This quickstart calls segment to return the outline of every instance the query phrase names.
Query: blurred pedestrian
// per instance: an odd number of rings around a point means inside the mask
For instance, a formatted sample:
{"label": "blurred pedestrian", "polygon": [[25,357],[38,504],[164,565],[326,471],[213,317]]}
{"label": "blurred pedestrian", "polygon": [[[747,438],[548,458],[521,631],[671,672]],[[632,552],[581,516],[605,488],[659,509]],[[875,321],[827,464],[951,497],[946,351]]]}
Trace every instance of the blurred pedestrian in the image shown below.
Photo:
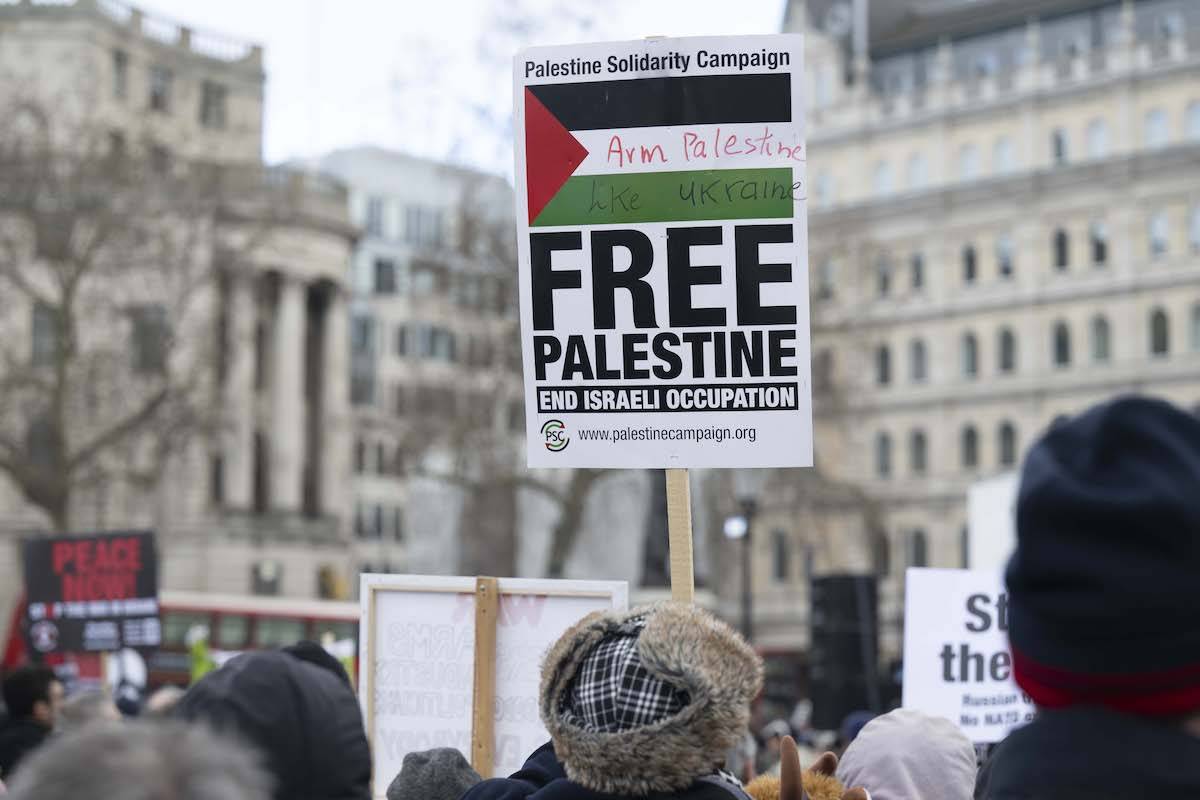
{"label": "blurred pedestrian", "polygon": [[702,610],[684,604],[665,604],[621,612],[602,612],[589,615],[565,633],[543,659],[539,712],[553,740],[533,753],[521,771],[506,779],[485,780],[469,790],[462,800],[607,800],[652,796],[660,800],[746,800],[740,782],[717,769],[748,724],[750,703],[762,686],[762,662],[740,635]]}
{"label": "blurred pedestrian", "polygon": [[62,733],[74,732],[90,724],[98,722],[112,722],[120,719],[121,715],[109,694],[101,690],[78,692],[65,700],[60,711],[58,729]]}
{"label": "blurred pedestrian", "polygon": [[874,712],[862,710],[849,713],[843,720],[838,730],[836,744],[836,751],[839,756],[844,753],[860,732],[869,722],[877,716]]}
{"label": "blurred pedestrian", "polygon": [[387,800],[459,800],[467,790],[481,781],[481,777],[470,765],[460,751],[452,748],[437,748],[432,750],[408,753],[404,757],[400,773],[393,779],[386,792]]}
{"label": "blurred pedestrian", "polygon": [[158,722],[98,723],[59,738],[30,757],[11,786],[6,800],[79,800],[90,798],[101,800],[270,800],[271,777],[259,763],[257,751],[234,739],[221,737],[204,728],[180,722]]}
{"label": "blurred pedestrian", "polygon": [[763,742],[763,746],[759,752],[756,770],[758,774],[764,774],[771,773],[778,774],[781,756],[780,755],[783,738],[793,734],[789,723],[781,719],[776,719],[764,726],[760,733],[760,737]]}
{"label": "blurred pedestrian", "polygon": [[218,669],[206,675],[186,693],[175,708],[177,717],[207,722],[221,732],[232,732],[260,747],[276,780],[275,800],[367,800],[370,796],[371,758],[358,702],[339,663],[332,661],[336,671],[283,651],[257,651],[237,656]]}
{"label": "blurred pedestrian", "polygon": [[838,765],[836,774],[844,785],[864,787],[873,800],[971,800],[977,774],[974,745],[953,722],[913,710],[901,709],[875,718],[864,726],[847,748]]}
{"label": "blurred pedestrian", "polygon": [[10,781],[20,762],[47,739],[55,727],[64,697],[64,685],[48,667],[31,665],[16,669],[2,680],[2,693],[9,716],[0,729],[0,776]]}
{"label": "blurred pedestrian", "polygon": [[1030,449],[1023,467],[1016,509],[1017,547],[1007,569],[1008,625],[1015,680],[1040,708],[1036,719],[1001,743],[982,772],[976,795],[994,800],[1064,800],[1118,797],[1200,797],[1200,606],[1195,597],[1200,565],[1200,419],[1161,400],[1124,396],[1053,427]]}

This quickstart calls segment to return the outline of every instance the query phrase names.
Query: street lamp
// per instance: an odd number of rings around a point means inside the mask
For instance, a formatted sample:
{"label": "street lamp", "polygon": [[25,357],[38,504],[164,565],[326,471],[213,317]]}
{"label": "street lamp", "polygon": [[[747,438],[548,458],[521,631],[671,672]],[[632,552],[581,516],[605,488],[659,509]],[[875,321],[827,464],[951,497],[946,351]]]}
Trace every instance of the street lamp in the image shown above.
{"label": "street lamp", "polygon": [[734,539],[741,539],[742,563],[741,597],[742,633],[748,642],[753,642],[752,575],[752,536],[754,519],[759,509],[759,498],[765,485],[768,474],[764,469],[740,469],[733,472],[734,493],[741,511],[741,516],[730,517],[725,521],[724,531],[727,538]]}

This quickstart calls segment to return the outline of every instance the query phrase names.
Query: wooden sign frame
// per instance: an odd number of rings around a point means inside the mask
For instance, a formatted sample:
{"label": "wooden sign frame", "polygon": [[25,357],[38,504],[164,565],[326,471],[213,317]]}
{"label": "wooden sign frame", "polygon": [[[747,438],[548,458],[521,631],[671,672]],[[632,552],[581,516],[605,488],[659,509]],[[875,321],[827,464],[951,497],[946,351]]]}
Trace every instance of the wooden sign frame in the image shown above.
{"label": "wooden sign frame", "polygon": [[[378,597],[384,593],[444,593],[475,596],[475,653],[471,737],[471,752],[466,754],[477,772],[486,777],[492,772],[494,753],[494,720],[488,712],[494,706],[498,606],[502,595],[607,598],[615,611],[628,608],[628,584],[623,581],[590,581],[506,578],[371,574],[361,576],[360,585],[359,694],[368,740],[374,746],[376,735],[374,680],[378,643],[373,634],[377,619]],[[372,797],[381,797],[385,787],[375,787],[373,774]],[[478,659],[480,653],[490,653],[490,658]]]}

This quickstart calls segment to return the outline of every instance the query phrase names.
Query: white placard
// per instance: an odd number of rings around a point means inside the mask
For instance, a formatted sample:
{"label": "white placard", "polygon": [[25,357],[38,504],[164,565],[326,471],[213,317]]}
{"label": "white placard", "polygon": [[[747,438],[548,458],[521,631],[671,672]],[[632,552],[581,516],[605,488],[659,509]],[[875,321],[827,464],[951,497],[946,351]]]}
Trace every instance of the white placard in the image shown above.
{"label": "white placard", "polygon": [[812,443],[802,36],[786,35],[660,39],[528,49],[514,57],[516,205],[529,467],[647,468],[812,466]]}
{"label": "white placard", "polygon": [[969,570],[909,568],[906,573],[903,686],[903,706],[951,720],[975,743],[1000,742],[1011,730],[1032,720],[1036,707],[1012,680],[1011,658],[1007,635],[1007,594],[998,572],[991,570]]}
{"label": "white placard", "polygon": [[[381,798],[400,768],[406,753],[438,747],[455,747],[470,760],[474,670],[475,578],[363,574],[361,581],[362,620],[360,624],[360,697],[372,747],[374,795]],[[526,758],[549,738],[539,719],[537,699],[542,656],[567,628],[592,611],[606,609],[625,610],[629,593],[625,582],[506,579],[500,579],[496,650],[495,776],[516,773]]]}

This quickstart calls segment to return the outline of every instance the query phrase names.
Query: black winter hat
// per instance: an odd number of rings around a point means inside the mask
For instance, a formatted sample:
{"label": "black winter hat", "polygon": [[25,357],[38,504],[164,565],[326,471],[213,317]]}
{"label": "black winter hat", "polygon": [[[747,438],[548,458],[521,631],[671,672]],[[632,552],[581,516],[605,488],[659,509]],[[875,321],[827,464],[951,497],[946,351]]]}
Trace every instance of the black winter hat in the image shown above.
{"label": "black winter hat", "polygon": [[370,800],[371,761],[370,752],[357,700],[348,683],[332,671],[282,651],[259,651],[239,655],[195,684],[179,702],[175,714],[185,719],[207,722],[218,730],[231,732],[259,748],[276,779],[275,800]]}
{"label": "black winter hat", "polygon": [[1053,428],[1030,450],[1024,465],[1017,504],[1017,549],[1007,569],[1010,636],[1016,682],[1041,706],[1104,705],[1136,714],[1174,714],[1200,709],[1200,604],[1194,596],[1200,572],[1200,420],[1160,400],[1128,395],[1098,406]]}

